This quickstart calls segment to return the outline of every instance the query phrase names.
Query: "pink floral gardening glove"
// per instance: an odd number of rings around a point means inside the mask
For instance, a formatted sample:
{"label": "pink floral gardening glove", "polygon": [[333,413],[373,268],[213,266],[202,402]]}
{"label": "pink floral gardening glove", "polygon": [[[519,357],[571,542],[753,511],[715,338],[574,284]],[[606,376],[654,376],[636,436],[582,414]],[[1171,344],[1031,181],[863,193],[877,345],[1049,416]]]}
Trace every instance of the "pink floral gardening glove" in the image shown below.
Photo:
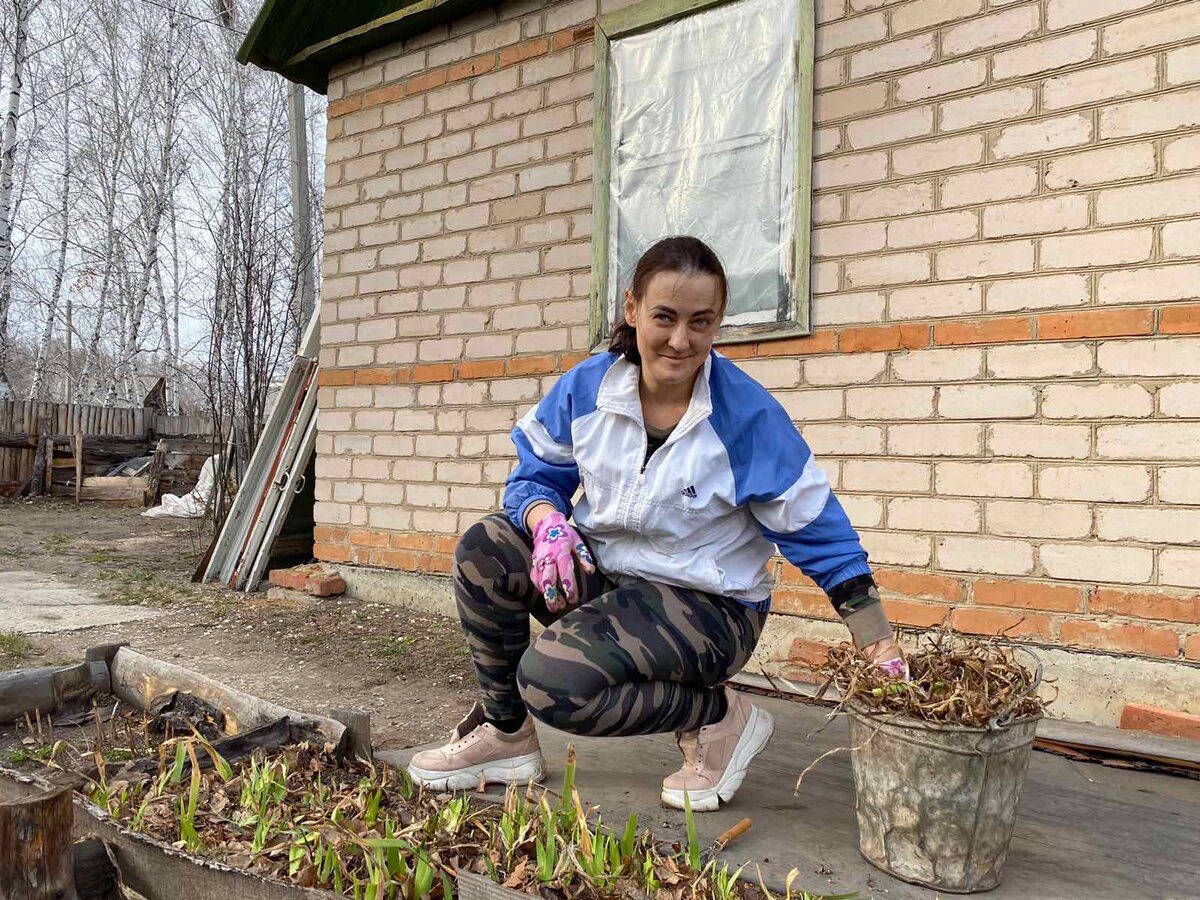
{"label": "pink floral gardening glove", "polygon": [[[589,550],[578,533],[566,520],[564,515],[557,510],[543,517],[534,527],[531,578],[534,585],[544,596],[548,610],[555,612],[575,604],[578,599],[578,590],[574,580],[573,556],[577,555],[584,571],[590,575],[596,570]],[[557,585],[561,581],[561,594]]]}

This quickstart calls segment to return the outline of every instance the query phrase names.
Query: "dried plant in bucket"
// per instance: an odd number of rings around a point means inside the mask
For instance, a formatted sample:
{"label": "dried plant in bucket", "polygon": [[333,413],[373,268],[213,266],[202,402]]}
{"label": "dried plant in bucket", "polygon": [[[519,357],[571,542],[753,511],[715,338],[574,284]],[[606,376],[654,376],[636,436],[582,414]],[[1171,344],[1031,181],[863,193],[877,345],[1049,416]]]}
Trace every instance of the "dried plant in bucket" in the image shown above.
{"label": "dried plant in bucket", "polygon": [[[833,648],[821,671],[827,680],[822,692],[833,685],[840,696],[839,709],[848,706],[861,712],[890,716],[905,716],[934,724],[981,728],[998,728],[1014,720],[1041,714],[1047,704],[1037,693],[1042,682],[1042,665],[1032,651],[1022,647],[1007,646],[996,641],[976,639],[941,630],[925,636],[907,659],[911,680],[897,680],[847,643]],[[1032,670],[1020,660],[1019,655],[1027,656],[1033,663]]]}
{"label": "dried plant in bucket", "polygon": [[[852,765],[861,853],[873,864],[899,878],[949,892],[970,892],[995,888],[1005,861],[1037,725],[1047,703],[1038,693],[1042,683],[1042,664],[1029,649],[960,635],[944,630],[925,636],[907,658],[911,679],[895,679],[849,645],[832,648],[822,671],[827,680],[822,692],[836,687],[840,702],[831,717],[844,712],[849,720]],[[797,782],[797,792],[806,773],[833,751],[828,751],[807,767]]]}

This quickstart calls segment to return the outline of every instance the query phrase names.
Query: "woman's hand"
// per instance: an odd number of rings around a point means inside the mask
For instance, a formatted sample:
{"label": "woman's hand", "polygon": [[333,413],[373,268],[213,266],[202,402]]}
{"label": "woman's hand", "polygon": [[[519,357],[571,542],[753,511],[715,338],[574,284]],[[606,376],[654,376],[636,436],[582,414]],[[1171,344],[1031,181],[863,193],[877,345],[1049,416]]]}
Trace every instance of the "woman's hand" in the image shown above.
{"label": "woman's hand", "polygon": [[578,556],[583,572],[590,574],[595,572],[595,566],[589,550],[578,533],[557,509],[538,517],[532,529],[534,543],[530,576],[534,585],[544,597],[549,611],[555,612],[573,605],[578,601],[578,588],[574,576],[574,557]]}

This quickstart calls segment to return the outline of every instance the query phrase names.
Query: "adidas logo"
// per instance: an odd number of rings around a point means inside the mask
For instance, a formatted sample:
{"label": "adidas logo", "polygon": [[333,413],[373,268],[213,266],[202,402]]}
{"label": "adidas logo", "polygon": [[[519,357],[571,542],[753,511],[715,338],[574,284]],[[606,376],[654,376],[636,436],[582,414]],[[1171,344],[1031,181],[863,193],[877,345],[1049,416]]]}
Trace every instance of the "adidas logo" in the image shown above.
{"label": "adidas logo", "polygon": [[690,485],[684,489],[680,492],[684,496],[693,499],[697,497],[697,493],[695,487]]}

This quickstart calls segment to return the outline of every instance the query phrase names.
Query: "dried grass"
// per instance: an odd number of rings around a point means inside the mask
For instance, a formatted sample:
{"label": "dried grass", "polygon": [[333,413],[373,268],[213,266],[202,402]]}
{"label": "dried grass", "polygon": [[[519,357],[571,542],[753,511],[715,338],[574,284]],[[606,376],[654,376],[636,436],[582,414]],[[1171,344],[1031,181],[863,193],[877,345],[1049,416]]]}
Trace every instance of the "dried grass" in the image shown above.
{"label": "dried grass", "polygon": [[[874,714],[904,716],[935,724],[983,728],[997,727],[1017,718],[1040,714],[1049,702],[1040,697],[1041,664],[1030,650],[942,630],[923,636],[917,648],[907,655],[911,681],[899,681],[879,668],[848,643],[834,647],[820,670],[827,680],[822,692],[832,684],[841,696],[839,710],[848,705]],[[1032,670],[1017,657],[1026,654],[1033,663]]]}

